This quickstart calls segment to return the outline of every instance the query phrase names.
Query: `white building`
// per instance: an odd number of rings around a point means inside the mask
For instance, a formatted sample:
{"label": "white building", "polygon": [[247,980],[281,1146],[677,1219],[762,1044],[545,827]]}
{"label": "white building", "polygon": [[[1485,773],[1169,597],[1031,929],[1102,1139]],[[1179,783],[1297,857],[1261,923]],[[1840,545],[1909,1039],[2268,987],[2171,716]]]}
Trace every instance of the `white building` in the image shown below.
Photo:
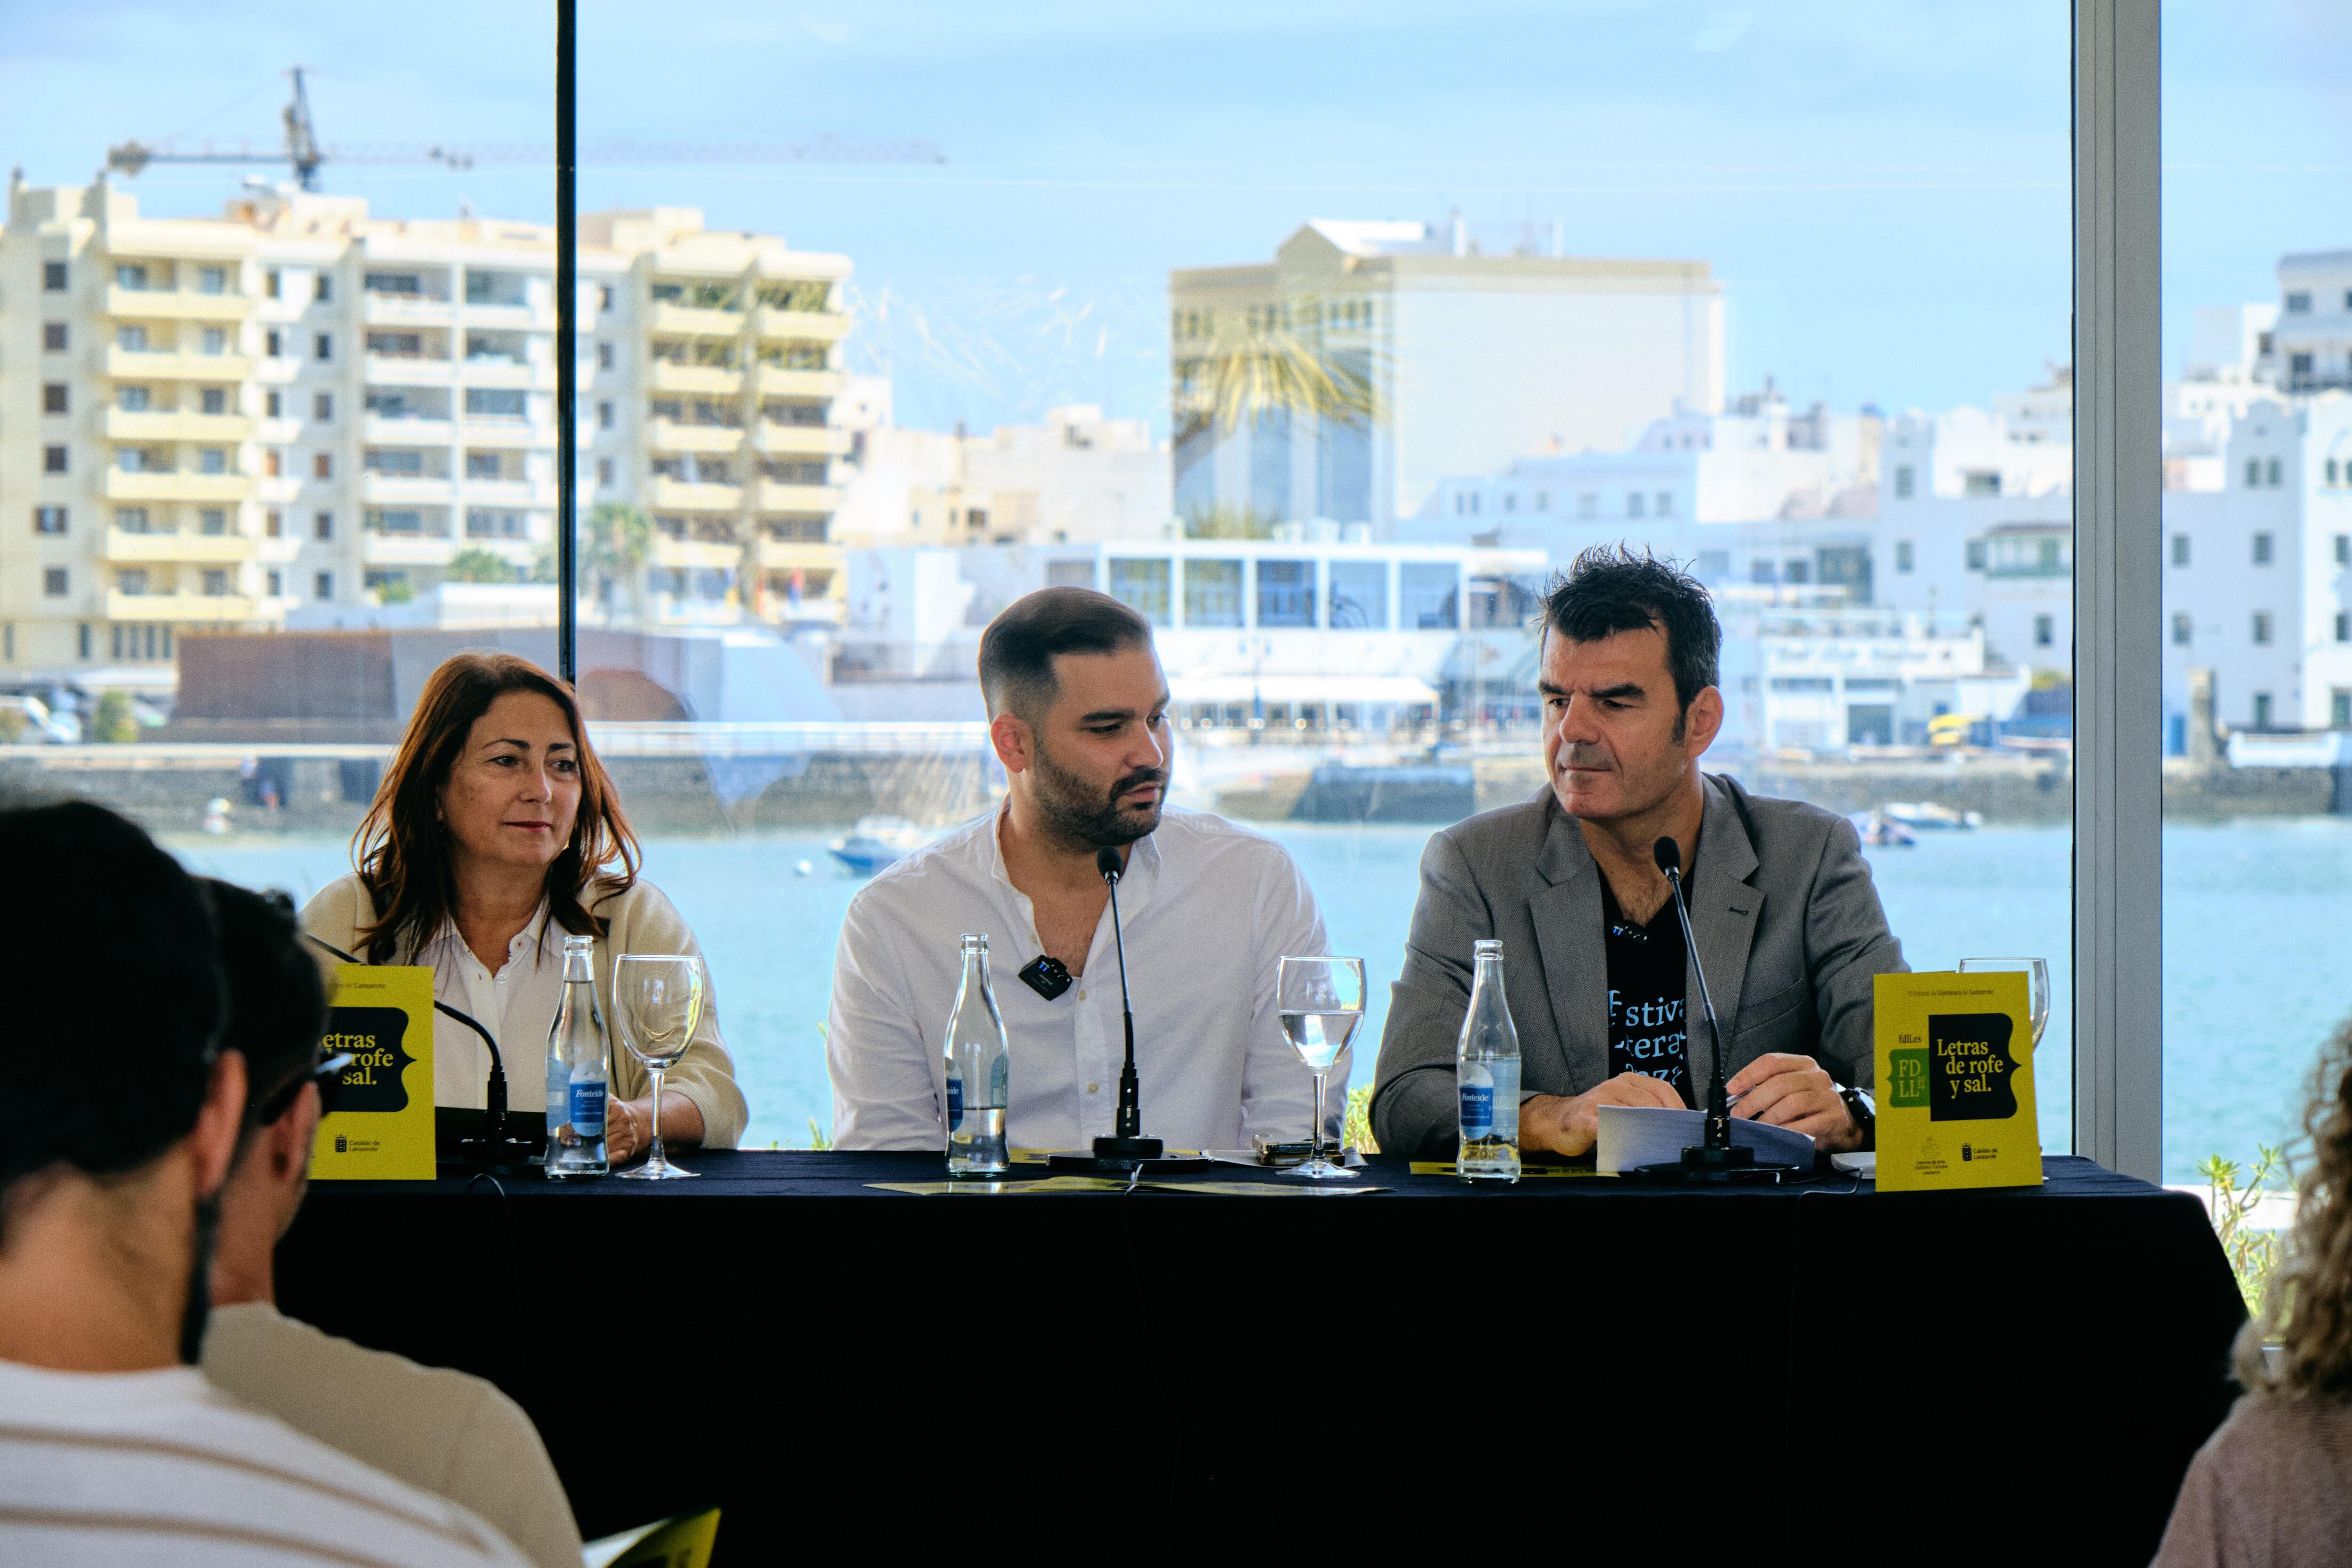
{"label": "white building", "polygon": [[1077,405],[1050,410],[1040,425],[1002,426],[984,435],[899,429],[889,419],[888,383],[877,378],[851,378],[861,417],[842,470],[845,477],[832,537],[845,547],[888,549],[930,545],[1045,544],[1162,536],[1171,519],[1169,455],[1141,420],[1107,419],[1099,406]]}
{"label": "white building", "polygon": [[[1419,510],[1444,476],[1488,473],[1548,442],[1559,450],[1617,449],[1641,426],[1681,408],[1710,413],[1723,396],[1722,293],[1705,262],[1570,258],[1550,245],[1518,244],[1509,254],[1486,254],[1464,225],[1316,220],[1294,232],[1269,264],[1179,269],[1171,277],[1175,510],[1191,517],[1218,507],[1277,519],[1367,523],[1377,538]],[[1300,361],[1374,393],[1369,420],[1290,412],[1258,399],[1221,411],[1208,405],[1255,371],[1282,369]]]}
{"label": "white building", "polygon": [[2291,254],[2282,257],[2276,270],[2281,296],[2274,324],[2256,364],[2256,377],[2293,395],[2352,387],[2352,250]]}
{"label": "white building", "polygon": [[1119,598],[1151,622],[1181,728],[1209,730],[1390,731],[1525,688],[1532,643],[1526,625],[1545,566],[1541,552],[1458,547],[1191,539],[1040,547],[903,549],[849,552],[850,607],[835,674],[941,680],[970,677],[982,630],[1007,603],[1040,587],[1066,584],[1096,588]]}
{"label": "white building", "polygon": [[1476,539],[1500,546],[1541,549],[1561,565],[1590,545],[1626,541],[1674,556],[1708,583],[1844,587],[1859,603],[1870,603],[1872,522],[1882,424],[1875,413],[1834,417],[1819,405],[1797,414],[1769,387],[1716,415],[1685,411],[1650,423],[1622,453],[1541,453],[1515,459],[1494,476],[1449,476],[1439,483],[1418,516],[1399,526],[1400,538],[1432,543]]}
{"label": "white building", "polygon": [[2165,497],[2165,705],[2169,751],[2185,751],[2189,668],[2213,670],[2217,721],[2232,729],[2352,729],[2352,394],[2330,392],[2308,399],[2256,402],[2231,423],[2221,455],[2219,486],[2168,490]]}

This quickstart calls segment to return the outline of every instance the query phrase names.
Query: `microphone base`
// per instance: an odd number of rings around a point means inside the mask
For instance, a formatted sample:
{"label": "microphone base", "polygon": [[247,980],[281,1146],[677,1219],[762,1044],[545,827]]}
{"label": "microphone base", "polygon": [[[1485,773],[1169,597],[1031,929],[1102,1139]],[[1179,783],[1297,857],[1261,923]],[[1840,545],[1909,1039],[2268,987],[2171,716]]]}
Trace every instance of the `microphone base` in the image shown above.
{"label": "microphone base", "polygon": [[478,1136],[459,1139],[454,1146],[454,1163],[466,1167],[503,1175],[523,1174],[529,1170],[530,1158],[540,1152],[539,1145],[509,1136],[493,1138]]}
{"label": "microphone base", "polygon": [[1094,1140],[1094,1153],[1061,1153],[1048,1156],[1048,1168],[1057,1173],[1119,1176],[1137,1175],[1152,1176],[1202,1173],[1211,1169],[1213,1162],[1202,1157],[1186,1155],[1168,1156],[1161,1155],[1162,1145],[1160,1139],[1101,1137]]}
{"label": "microphone base", "polygon": [[1671,1185],[1774,1184],[1811,1172],[1801,1166],[1757,1161],[1754,1149],[1737,1145],[1722,1148],[1696,1145],[1685,1147],[1680,1161],[1657,1163],[1635,1167],[1622,1174],[1646,1183]]}

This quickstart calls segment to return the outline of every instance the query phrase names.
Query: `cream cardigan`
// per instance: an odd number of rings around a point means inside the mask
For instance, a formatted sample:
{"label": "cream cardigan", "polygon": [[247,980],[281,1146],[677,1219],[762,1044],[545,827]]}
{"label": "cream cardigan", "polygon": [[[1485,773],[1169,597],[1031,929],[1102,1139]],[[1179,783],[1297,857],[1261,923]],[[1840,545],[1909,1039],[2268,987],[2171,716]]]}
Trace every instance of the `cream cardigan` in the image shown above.
{"label": "cream cardigan", "polygon": [[[665,1086],[687,1095],[699,1110],[704,1124],[702,1147],[735,1148],[748,1122],[748,1105],[736,1082],[719,1027],[715,977],[710,977],[700,1022],[686,1052],[665,1074]],[[610,1013],[614,956],[633,952],[662,954],[701,952],[690,928],[659,890],[640,878],[629,889],[593,904],[593,912],[611,923],[608,936],[596,943],[593,963],[599,1001]],[[358,953],[359,931],[373,923],[378,913],[364,883],[354,873],[339,879],[318,893],[301,911],[300,923],[315,937],[346,952]],[[641,1063],[616,1044],[613,1056],[613,1091],[619,1097],[635,1100],[650,1092],[650,1077]],[[521,1082],[518,1104],[530,1105],[536,1085]],[[509,1092],[519,1088],[509,1068]]]}

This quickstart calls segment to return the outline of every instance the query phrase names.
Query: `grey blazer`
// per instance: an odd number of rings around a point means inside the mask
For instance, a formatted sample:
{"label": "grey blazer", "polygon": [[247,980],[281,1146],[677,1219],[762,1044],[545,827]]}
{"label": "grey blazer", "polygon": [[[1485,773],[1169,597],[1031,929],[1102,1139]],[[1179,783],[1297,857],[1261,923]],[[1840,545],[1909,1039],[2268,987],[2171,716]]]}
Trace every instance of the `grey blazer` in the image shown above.
{"label": "grey blazer", "polygon": [[[1451,1150],[1457,1132],[1454,1046],[1468,1001],[1473,941],[1497,937],[1505,943],[1506,996],[1521,1046],[1522,1093],[1581,1094],[1608,1077],[1607,987],[1601,873],[1578,828],[1547,788],[1530,801],[1475,816],[1430,838],[1422,859],[1420,894],[1379,1053],[1370,1122],[1382,1149],[1420,1155]],[[1874,1077],[1872,976],[1907,968],[1888,927],[1854,829],[1842,817],[1801,802],[1748,796],[1730,779],[1702,775],[1706,801],[1686,901],[1725,1039],[1728,1072],[1769,1051],[1812,1055],[1842,1083],[1868,1088]],[[1695,971],[1688,988],[1691,1081],[1703,1086],[1713,1066]]]}

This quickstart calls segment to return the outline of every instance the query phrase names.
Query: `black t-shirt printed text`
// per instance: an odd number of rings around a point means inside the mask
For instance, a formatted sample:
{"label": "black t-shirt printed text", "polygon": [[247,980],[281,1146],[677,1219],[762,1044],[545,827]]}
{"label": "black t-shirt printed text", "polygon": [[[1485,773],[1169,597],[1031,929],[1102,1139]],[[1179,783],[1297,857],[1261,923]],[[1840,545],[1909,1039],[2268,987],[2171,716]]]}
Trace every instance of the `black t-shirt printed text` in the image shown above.
{"label": "black t-shirt printed text", "polygon": [[1610,1076],[1640,1071],[1672,1085],[1686,1106],[1694,1105],[1687,1057],[1687,983],[1683,931],[1670,898],[1643,926],[1625,917],[1604,877],[1602,890],[1607,956],[1609,1065]]}

